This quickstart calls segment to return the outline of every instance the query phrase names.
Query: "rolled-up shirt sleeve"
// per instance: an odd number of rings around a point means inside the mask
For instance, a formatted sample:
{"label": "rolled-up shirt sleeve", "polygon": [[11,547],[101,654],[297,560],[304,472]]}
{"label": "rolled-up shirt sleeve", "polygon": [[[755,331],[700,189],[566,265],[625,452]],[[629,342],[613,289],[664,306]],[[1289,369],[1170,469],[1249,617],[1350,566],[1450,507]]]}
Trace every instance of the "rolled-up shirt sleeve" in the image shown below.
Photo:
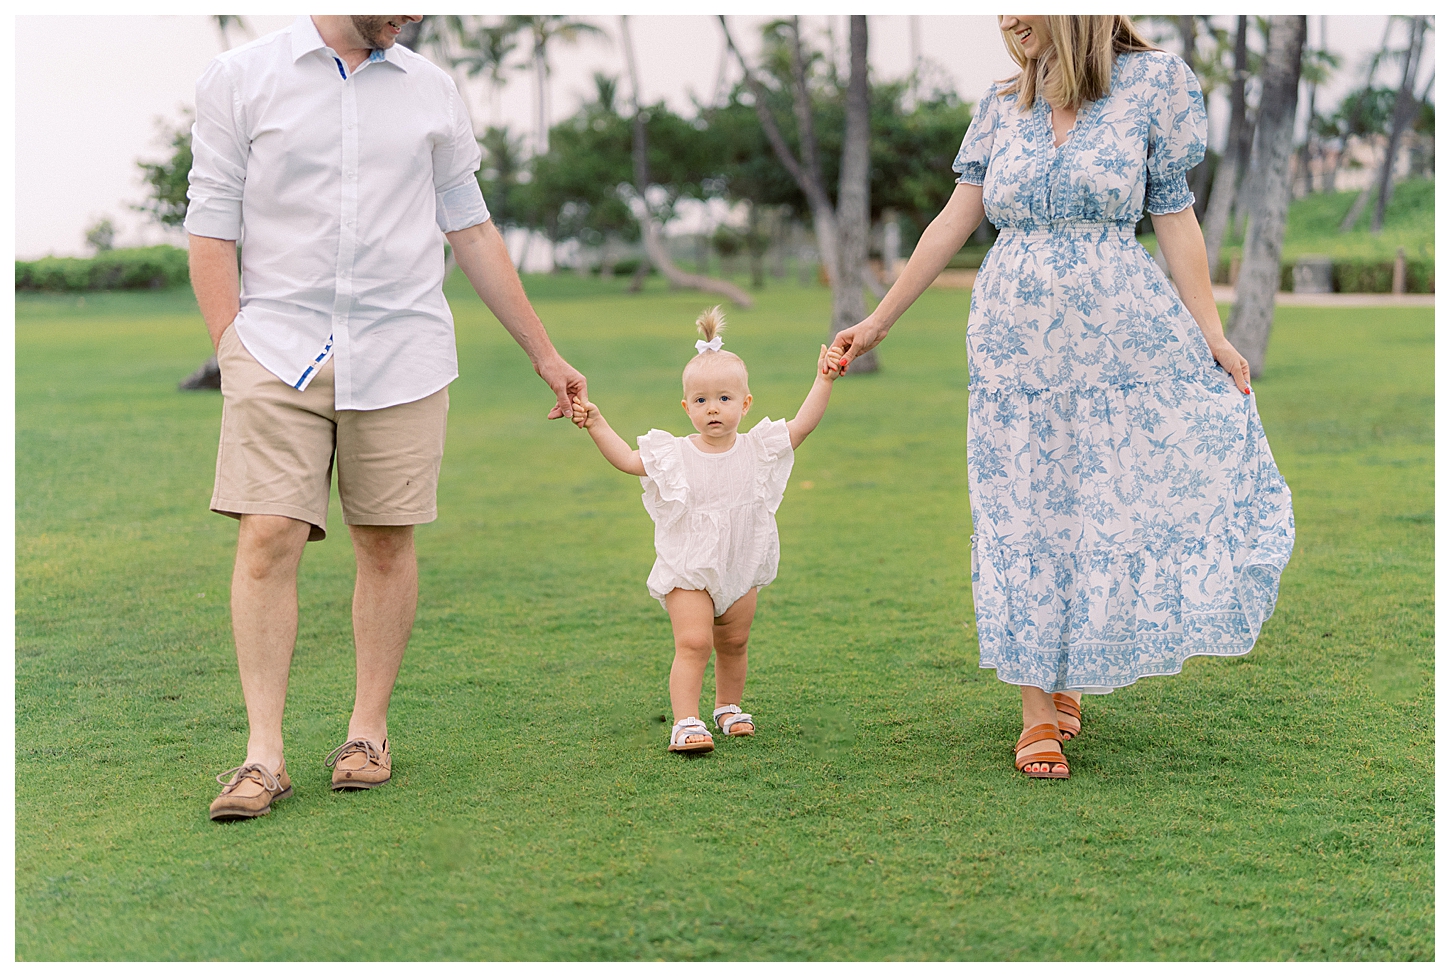
{"label": "rolled-up shirt sleeve", "polygon": [[242,200],[247,168],[248,141],[240,130],[235,87],[225,64],[214,60],[198,81],[196,88],[196,118],[193,126],[191,143],[193,162],[189,175],[188,206],[184,227],[190,233],[198,236],[231,240],[239,240],[242,223]]}
{"label": "rolled-up shirt sleeve", "polygon": [[455,86],[448,80],[452,136],[434,146],[433,163],[437,224],[445,234],[486,222],[490,216],[476,177],[481,161],[481,151],[474,136],[471,122]]}

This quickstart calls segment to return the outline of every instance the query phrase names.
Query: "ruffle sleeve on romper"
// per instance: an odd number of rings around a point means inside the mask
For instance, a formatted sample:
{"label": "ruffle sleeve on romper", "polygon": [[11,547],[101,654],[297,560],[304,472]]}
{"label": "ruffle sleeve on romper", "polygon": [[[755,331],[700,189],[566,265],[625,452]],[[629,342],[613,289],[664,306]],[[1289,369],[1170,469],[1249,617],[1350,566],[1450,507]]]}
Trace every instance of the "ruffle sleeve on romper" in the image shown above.
{"label": "ruffle sleeve on romper", "polygon": [[668,432],[654,429],[637,439],[641,460],[646,472],[641,478],[643,504],[655,525],[655,542],[656,558],[647,581],[648,592],[663,605],[667,595],[675,588],[698,590],[708,588],[709,581],[690,569],[691,560],[688,480],[681,454],[683,441]]}
{"label": "ruffle sleeve on romper", "polygon": [[661,528],[668,527],[686,514],[688,506],[688,485],[680,454],[679,439],[665,431],[653,429],[637,439],[641,460],[646,472],[640,479],[643,490],[643,504],[657,526]]}
{"label": "ruffle sleeve on romper", "polygon": [[767,417],[757,424],[750,432],[758,458],[756,470],[757,488],[757,498],[764,503],[769,513],[774,516],[780,505],[793,465],[794,456],[788,426],[786,420],[772,420]]}

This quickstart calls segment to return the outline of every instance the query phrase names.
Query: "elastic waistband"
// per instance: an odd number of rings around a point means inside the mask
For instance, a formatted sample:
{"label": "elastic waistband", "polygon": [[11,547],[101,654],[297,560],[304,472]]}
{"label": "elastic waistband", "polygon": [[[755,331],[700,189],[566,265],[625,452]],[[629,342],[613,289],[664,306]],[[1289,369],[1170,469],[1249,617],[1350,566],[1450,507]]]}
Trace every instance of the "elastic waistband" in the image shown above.
{"label": "elastic waistband", "polygon": [[1004,227],[999,230],[999,237],[1037,239],[1063,234],[1078,236],[1095,236],[1133,238],[1137,221],[1118,222],[1056,221],[1023,227]]}

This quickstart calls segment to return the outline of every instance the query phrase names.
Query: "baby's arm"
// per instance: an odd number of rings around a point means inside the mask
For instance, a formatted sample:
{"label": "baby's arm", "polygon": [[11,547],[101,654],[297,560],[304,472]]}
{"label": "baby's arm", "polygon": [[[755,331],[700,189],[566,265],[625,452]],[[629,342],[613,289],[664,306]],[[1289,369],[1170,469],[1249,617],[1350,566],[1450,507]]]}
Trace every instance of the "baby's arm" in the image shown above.
{"label": "baby's arm", "polygon": [[621,472],[643,477],[646,473],[638,450],[632,450],[624,440],[612,429],[594,404],[585,403],[575,396],[571,418],[576,425],[588,431],[604,457]]}
{"label": "baby's arm", "polygon": [[829,351],[822,345],[815,382],[795,418],[787,422],[792,448],[796,449],[821,421],[827,406],[834,380],[840,375],[839,367],[842,351],[833,346]]}

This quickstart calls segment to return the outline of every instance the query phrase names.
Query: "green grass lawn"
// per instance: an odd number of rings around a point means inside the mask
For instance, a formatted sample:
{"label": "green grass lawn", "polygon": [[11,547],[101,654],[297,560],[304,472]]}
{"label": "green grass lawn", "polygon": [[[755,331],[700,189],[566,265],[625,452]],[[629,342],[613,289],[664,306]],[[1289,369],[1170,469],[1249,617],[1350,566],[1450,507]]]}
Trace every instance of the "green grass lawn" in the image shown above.
{"label": "green grass lawn", "polygon": [[[335,507],[328,541],[308,547],[300,579],[302,615],[286,728],[296,794],[263,819],[224,825],[206,819],[215,773],[242,761],[246,731],[226,608],[235,523],[207,512],[221,399],[174,389],[209,351],[193,302],[185,293],[18,299],[16,332],[16,949],[20,959],[508,958],[1433,959],[1433,309],[1281,310],[1257,394],[1271,442],[1294,494],[1299,537],[1275,616],[1248,658],[1191,660],[1183,673],[1089,700],[1069,782],[1026,781],[1010,767],[1019,719],[1016,691],[978,668],[967,569],[965,293],[930,291],[882,347],[883,373],[841,381],[823,425],[802,448],[780,517],[782,570],[759,604],[747,700],[761,733],[691,760],[665,754],[670,624],[643,586],[654,554],[637,481],[610,469],[582,431],[544,419],[551,397],[479,302],[454,290],[462,377],[454,386],[438,523],[419,529],[422,605],[391,713],[395,781],[371,793],[332,794],[322,759],[344,736],[352,686],[349,615],[352,556]],[[529,282],[541,315],[620,433],[686,428],[677,386],[703,296],[565,278]],[[809,389],[828,293],[772,283],[755,310],[733,314],[729,343],[751,365],[755,416],[790,416]]]}

